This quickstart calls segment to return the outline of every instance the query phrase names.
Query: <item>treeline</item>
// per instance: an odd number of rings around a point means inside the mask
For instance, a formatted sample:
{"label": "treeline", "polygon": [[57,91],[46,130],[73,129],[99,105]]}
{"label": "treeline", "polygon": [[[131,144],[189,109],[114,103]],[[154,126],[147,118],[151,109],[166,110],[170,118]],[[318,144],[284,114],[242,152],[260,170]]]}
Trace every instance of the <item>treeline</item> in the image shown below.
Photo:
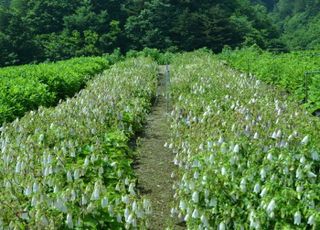
{"label": "treeline", "polygon": [[253,4],[248,0],[206,0],[196,1],[174,0],[79,0],[2,0],[0,11],[0,66],[65,59],[72,57],[99,55],[110,52],[119,47],[123,53],[132,49],[139,50],[145,47],[157,48],[161,50],[192,50],[202,47],[207,47],[217,52],[225,46],[235,47],[256,44],[263,48],[279,46],[278,38],[280,35],[268,14],[267,8],[261,4]]}
{"label": "treeline", "polygon": [[320,49],[320,0],[277,0],[279,1],[271,0],[259,0],[255,2],[259,2],[268,7],[270,13],[269,15],[273,20],[274,25],[276,25],[278,30],[281,32],[281,40],[290,50],[309,49]]}

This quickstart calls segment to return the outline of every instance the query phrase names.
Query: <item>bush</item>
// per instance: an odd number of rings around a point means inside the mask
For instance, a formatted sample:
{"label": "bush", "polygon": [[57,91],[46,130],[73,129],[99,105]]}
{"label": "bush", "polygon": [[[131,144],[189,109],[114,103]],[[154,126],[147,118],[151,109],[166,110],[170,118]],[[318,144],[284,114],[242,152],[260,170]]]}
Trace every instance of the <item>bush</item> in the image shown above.
{"label": "bush", "polygon": [[85,86],[87,81],[95,75],[102,72],[109,65],[106,59],[98,57],[89,57],[85,58],[76,58],[65,61],[61,61],[54,63],[46,63],[35,65],[27,65],[11,67],[8,67],[0,69],[0,100],[4,103],[1,109],[0,124],[4,122],[4,121],[9,122],[13,120],[17,117],[23,116],[25,112],[36,109],[40,106],[51,106],[56,104],[59,100],[71,97],[77,92]]}
{"label": "bush", "polygon": [[131,50],[127,52],[126,57],[140,57],[138,56],[146,57],[150,57],[160,65],[163,65],[170,64],[174,56],[175,55],[171,52],[168,52],[168,51],[164,53],[160,52],[158,49],[152,48],[145,48],[141,51]]}

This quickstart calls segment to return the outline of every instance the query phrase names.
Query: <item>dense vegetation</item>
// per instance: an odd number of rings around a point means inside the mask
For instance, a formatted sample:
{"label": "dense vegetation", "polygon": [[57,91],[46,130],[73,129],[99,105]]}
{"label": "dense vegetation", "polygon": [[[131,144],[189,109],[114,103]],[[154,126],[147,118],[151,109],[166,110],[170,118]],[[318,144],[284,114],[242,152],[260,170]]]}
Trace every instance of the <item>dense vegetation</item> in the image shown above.
{"label": "dense vegetation", "polygon": [[277,26],[278,30],[282,33],[280,40],[286,45],[288,49],[293,49],[297,50],[304,49],[320,49],[320,36],[319,38],[320,28],[319,26],[320,22],[320,1],[316,0],[277,0],[279,1],[271,0],[257,0],[253,2],[258,2],[264,4],[269,8],[270,16],[273,20],[273,24]]}
{"label": "dense vegetation", "polygon": [[319,52],[310,51],[276,54],[269,52],[265,52],[255,47],[231,51],[227,49],[220,55],[223,59],[227,60],[228,63],[235,68],[244,72],[253,74],[258,78],[268,83],[277,85],[291,94],[297,102],[303,102],[305,107],[311,112],[315,112],[320,110],[320,57]]}
{"label": "dense vegetation", "polygon": [[188,229],[318,229],[320,224],[319,205],[320,188],[318,172],[320,159],[319,155],[320,147],[318,139],[320,128],[320,121],[308,114],[278,90],[256,79],[237,72],[225,66],[210,53],[196,52],[177,56],[171,64],[173,109],[171,116],[171,127],[172,139],[167,146],[176,153],[175,163],[179,168],[178,183],[174,186],[176,190],[177,206],[171,211],[186,220]]}
{"label": "dense vegetation", "polygon": [[131,166],[132,154],[128,146],[128,141],[140,128],[150,108],[151,100],[155,94],[157,65],[149,59],[138,58],[118,63],[101,75],[92,80],[88,86],[74,97],[63,102],[54,108],[41,108],[37,111],[29,113],[21,119],[5,125],[1,128],[0,143],[1,152],[0,163],[0,229],[67,229],[118,229],[126,227],[131,229],[137,225],[143,226],[150,207],[148,201],[137,200],[135,189],[135,180]]}
{"label": "dense vegetation", "polygon": [[[312,74],[320,69],[320,56],[315,50],[320,48],[320,0],[314,0],[147,0],[1,0],[0,8],[0,229],[144,229],[148,225],[147,216],[150,212],[150,202],[138,196],[136,187],[137,181],[132,167],[133,157],[131,141],[142,128],[157,91],[157,65],[171,63],[172,86],[166,86],[172,107],[169,117],[171,138],[165,145],[173,151],[178,172],[171,175],[178,180],[173,186],[176,201],[171,213],[184,219],[189,229],[318,229],[320,224],[320,192],[319,175],[320,165],[319,120],[307,113],[320,111],[320,73]],[[190,53],[175,51],[191,51],[203,47],[209,48]],[[218,57],[212,53],[223,51]]]}
{"label": "dense vegetation", "polygon": [[265,48],[277,43],[276,39],[279,35],[267,14],[267,10],[262,5],[255,5],[246,0],[191,1],[175,0],[153,0],[145,1],[141,0],[133,1],[125,0],[115,1],[94,0],[90,1],[76,0],[67,1],[59,0],[3,0],[0,7],[0,66],[43,61],[48,60],[59,60],[77,56],[98,55],[110,52],[119,47],[125,52],[131,49],[141,50],[144,46],[166,50],[191,50],[205,46],[219,52],[225,44],[234,47],[256,43]]}
{"label": "dense vegetation", "polygon": [[203,47],[207,47],[215,51],[220,51],[224,45],[235,47],[257,44],[262,48],[299,49],[310,49],[319,48],[320,3],[316,0],[222,0],[213,1],[151,0],[146,1],[140,0],[133,1],[125,0],[116,1],[112,0],[105,1],[99,0],[86,1],[80,0],[63,1],[59,0],[2,0],[0,6],[0,66],[19,64],[49,60],[59,60],[77,56],[98,55],[109,53],[119,47],[123,53],[133,49],[140,50],[145,47],[157,48],[163,50],[192,50]]}
{"label": "dense vegetation", "polygon": [[28,111],[37,109],[40,106],[51,106],[57,104],[59,100],[72,96],[85,86],[86,82],[98,73],[101,73],[109,65],[107,58],[97,57],[92,58],[88,57],[76,58],[65,61],[61,61],[56,63],[51,63],[35,65],[28,65],[0,68],[0,123],[1,125],[4,121],[9,122],[13,120],[17,117],[21,117]]}

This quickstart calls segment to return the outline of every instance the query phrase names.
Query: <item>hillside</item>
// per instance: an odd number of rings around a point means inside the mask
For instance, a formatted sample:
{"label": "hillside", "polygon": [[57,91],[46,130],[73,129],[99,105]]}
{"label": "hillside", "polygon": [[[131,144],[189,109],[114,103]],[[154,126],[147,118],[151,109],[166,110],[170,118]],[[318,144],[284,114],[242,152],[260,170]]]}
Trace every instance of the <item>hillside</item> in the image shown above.
{"label": "hillside", "polygon": [[266,6],[270,12],[269,16],[272,18],[273,22],[277,27],[281,33],[281,40],[290,50],[305,49],[316,49],[320,47],[320,40],[319,36],[320,30],[319,23],[320,25],[320,2],[316,0],[277,0],[279,1],[271,0],[260,0],[252,2],[257,2]]}
{"label": "hillside", "polygon": [[1,2],[0,15],[0,66],[52,60],[59,60],[79,56],[99,55],[110,52],[119,47],[123,53],[131,49],[141,49],[146,46],[163,50],[192,50],[206,46],[211,49],[218,52],[226,45],[233,47],[256,44],[264,48],[271,46],[279,35],[268,16],[264,6],[252,4],[245,0],[212,1],[152,0],[146,1],[140,0],[134,1],[124,0],[116,1],[110,0],[106,1],[98,0],[87,1],[75,0],[68,1],[56,0],[7,0]]}

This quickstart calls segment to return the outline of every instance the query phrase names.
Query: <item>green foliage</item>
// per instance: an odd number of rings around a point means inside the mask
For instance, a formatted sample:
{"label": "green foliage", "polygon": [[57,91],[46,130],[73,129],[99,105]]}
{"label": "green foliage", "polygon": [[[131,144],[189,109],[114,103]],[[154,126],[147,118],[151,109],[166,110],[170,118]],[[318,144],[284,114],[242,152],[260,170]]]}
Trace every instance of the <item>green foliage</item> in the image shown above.
{"label": "green foliage", "polygon": [[62,62],[34,65],[28,65],[12,67],[8,67],[0,69],[0,99],[2,106],[0,112],[0,123],[12,121],[17,117],[21,117],[25,112],[36,109],[40,106],[51,106],[56,104],[60,100],[72,96],[85,86],[86,82],[94,75],[103,71],[108,65],[106,58],[92,58],[77,58]]}
{"label": "green foliage", "polygon": [[81,36],[79,32],[78,31],[74,31],[70,33],[65,31],[60,34],[53,33],[49,34],[40,35],[36,36],[35,40],[36,40],[38,44],[41,48],[42,52],[40,56],[42,61],[43,60],[51,60],[51,61],[67,59],[76,56],[80,46],[81,46]]}
{"label": "green foliage", "polygon": [[299,13],[291,17],[290,20],[286,21],[284,25],[285,32],[282,36],[282,40],[286,43],[289,48],[294,50],[305,49],[314,49],[320,47],[320,40],[318,35],[320,31],[319,27],[320,19],[320,14],[314,17],[310,18],[307,13]]}
{"label": "green foliage", "polygon": [[316,0],[280,0],[278,1],[263,0],[259,1],[252,1],[258,3],[262,2],[267,6],[270,13],[269,14],[273,20],[274,25],[275,25],[280,29],[281,35],[281,43],[286,45],[290,50],[295,50],[314,49],[318,47],[320,43],[318,37],[320,14],[320,2]]}
{"label": "green foliage", "polygon": [[111,52],[120,45],[119,43],[121,32],[120,18],[113,19],[109,17],[108,11],[108,7],[115,9],[115,4],[102,4],[106,8],[97,9],[97,5],[102,5],[100,1],[78,1],[80,0],[64,1],[59,0],[53,1],[46,1],[32,0],[27,2],[19,0],[12,0],[8,7],[0,7],[0,27],[1,31],[0,40],[0,51],[5,58],[0,59],[0,66],[29,63],[35,61],[39,62],[49,60],[53,61],[62,60],[74,57],[84,56],[101,55],[107,52]]}
{"label": "green foliage", "polygon": [[143,9],[139,7],[140,3],[139,2],[134,6],[140,13],[129,16],[126,21],[125,29],[127,36],[133,43],[130,48],[135,49],[141,49],[145,47],[155,48],[159,49],[163,49],[172,45],[172,42],[170,36],[170,27],[172,23],[170,16],[170,12],[172,12],[172,6],[168,2],[170,1],[156,0],[149,1],[145,1]]}
{"label": "green foliage", "polygon": [[272,24],[264,7],[250,4],[247,0],[209,1],[174,1],[164,0],[132,1],[126,0],[114,1],[88,0],[84,1],[76,0],[69,1],[57,0],[32,0],[28,1],[18,0],[12,0],[0,7],[0,51],[5,58],[0,58],[0,66],[35,62],[64,60],[69,58],[82,56],[101,55],[108,53],[119,47],[123,54],[132,49],[137,50],[142,50],[147,47],[159,49],[163,52],[167,51],[192,50],[203,47],[207,47],[215,51],[220,51],[225,44],[235,47],[257,43],[264,48],[271,46],[274,40],[279,37],[277,30]]}
{"label": "green foliage", "polygon": [[97,14],[92,10],[92,6],[90,2],[91,1],[83,1],[83,4],[78,8],[74,14],[67,16],[65,15],[63,19],[64,19],[64,28],[68,31],[87,31],[85,30],[99,31],[103,26],[103,25],[107,23],[107,19],[108,15],[106,11],[102,11]]}
{"label": "green foliage", "polygon": [[[0,178],[1,182],[0,199],[1,206],[0,219],[0,228],[59,229],[131,229],[145,226],[146,215],[150,214],[150,203],[137,196],[135,188],[136,181],[131,165],[133,158],[128,142],[142,125],[151,106],[151,99],[155,93],[157,66],[152,60],[144,58],[137,58],[118,63],[114,66],[88,83],[87,87],[76,96],[61,103],[56,108],[39,108],[37,112],[29,112],[21,119],[4,125],[1,129],[0,143],[3,156],[0,160]],[[74,59],[70,63],[80,66],[90,65],[86,59]]]}
{"label": "green foliage", "polygon": [[106,58],[111,65],[112,65],[120,61],[123,61],[124,60],[124,56],[121,53],[119,48],[116,49],[110,54],[105,55],[104,58]]}
{"label": "green foliage", "polygon": [[236,72],[223,64],[212,53],[198,52],[177,55],[171,65],[172,99],[173,106],[171,114],[171,138],[167,146],[176,154],[174,161],[179,168],[176,177],[178,182],[174,185],[177,202],[172,211],[185,220],[189,229],[318,229],[320,224],[319,205],[320,188],[318,172],[320,164],[320,145],[318,139],[320,128],[319,119],[311,116],[279,90],[253,77]]}
{"label": "green foliage", "polygon": [[104,51],[109,52],[115,47],[118,47],[118,40],[121,35],[122,30],[121,30],[120,26],[120,22],[115,20],[112,20],[109,25],[110,30],[107,34],[103,34],[99,39],[99,48]]}
{"label": "green foliage", "polygon": [[270,40],[278,37],[276,30],[272,25],[271,21],[263,7],[253,6],[247,1],[218,1],[214,3],[210,1],[203,1],[195,3],[195,1],[178,1],[155,0],[148,2],[137,1],[129,8],[129,12],[135,10],[132,16],[128,17],[125,26],[128,38],[133,41],[132,49],[140,49],[147,46],[154,48],[163,49],[175,46],[182,50],[191,50],[203,47],[207,47],[215,51],[220,51],[225,44],[227,44],[233,47],[240,46],[250,38],[251,42],[258,43],[263,47],[268,47]]}
{"label": "green foliage", "polygon": [[0,63],[3,63],[5,65],[14,64],[15,57],[12,57],[12,53],[10,53],[12,49],[11,45],[8,44],[10,44],[10,40],[9,36],[1,32],[0,33],[0,50],[2,55],[0,57]]}
{"label": "green foliage", "polygon": [[221,57],[229,62],[234,67],[241,71],[253,74],[265,82],[277,85],[286,90],[294,97],[296,101],[301,102],[306,100],[305,84],[307,83],[307,91],[308,97],[305,106],[312,112],[316,111],[320,109],[319,104],[320,100],[319,89],[319,84],[320,75],[318,74],[311,76],[313,77],[307,76],[307,82],[305,82],[306,78],[305,72],[319,70],[320,57],[317,51],[296,52],[280,54],[275,54],[268,52],[264,52],[256,48],[253,47],[245,49],[237,50],[233,51],[227,50],[221,54]]}
{"label": "green foliage", "polygon": [[174,56],[174,53],[170,52],[164,52],[164,53],[157,49],[153,48],[145,48],[141,51],[131,50],[126,53],[126,57],[130,58],[131,57],[141,57],[139,56],[146,57],[150,57],[160,65],[170,64]]}

